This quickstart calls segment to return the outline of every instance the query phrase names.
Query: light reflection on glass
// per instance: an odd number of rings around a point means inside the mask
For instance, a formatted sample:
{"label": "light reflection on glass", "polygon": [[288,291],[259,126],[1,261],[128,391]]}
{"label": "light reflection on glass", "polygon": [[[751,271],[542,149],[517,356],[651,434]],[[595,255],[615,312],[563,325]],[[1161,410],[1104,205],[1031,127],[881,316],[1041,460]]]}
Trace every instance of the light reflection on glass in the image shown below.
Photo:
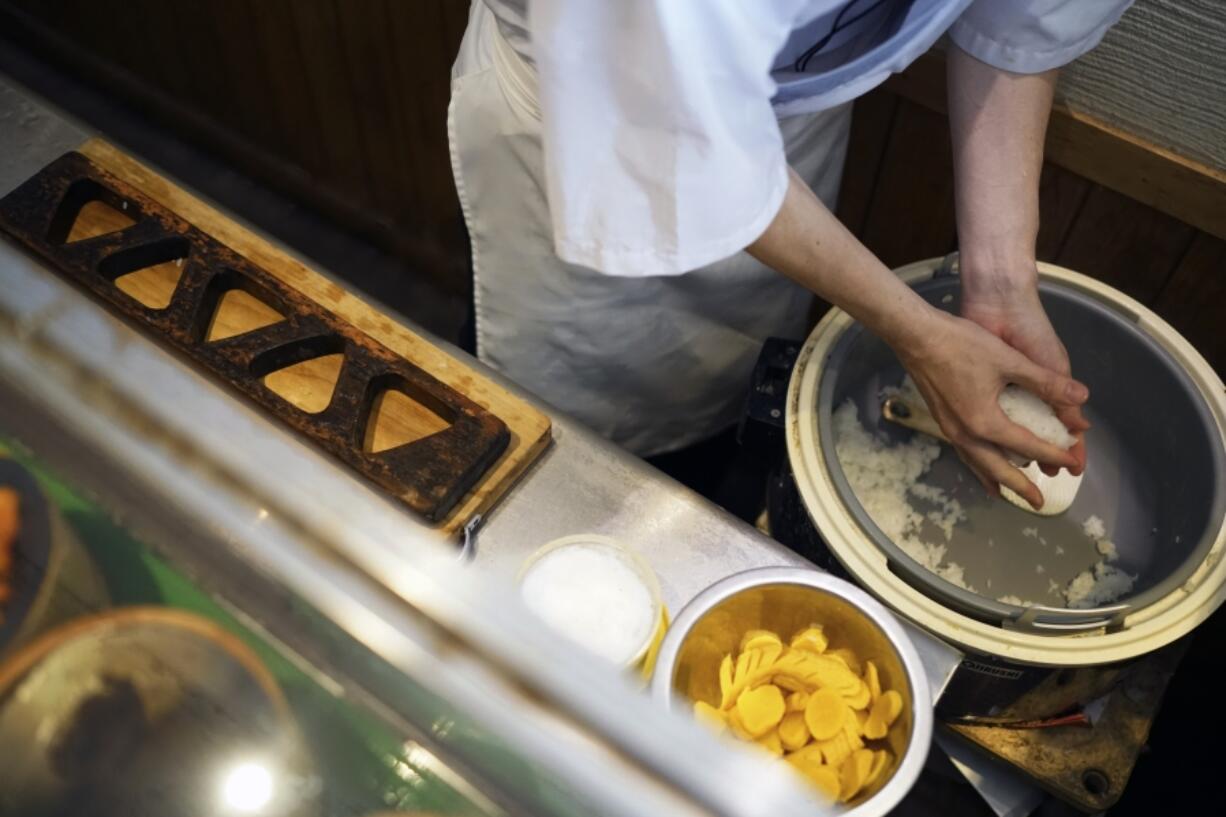
{"label": "light reflection on glass", "polygon": [[265,765],[255,762],[244,762],[230,768],[224,776],[222,786],[222,801],[227,808],[239,813],[252,814],[260,812],[271,802],[273,795],[273,777],[270,771]]}

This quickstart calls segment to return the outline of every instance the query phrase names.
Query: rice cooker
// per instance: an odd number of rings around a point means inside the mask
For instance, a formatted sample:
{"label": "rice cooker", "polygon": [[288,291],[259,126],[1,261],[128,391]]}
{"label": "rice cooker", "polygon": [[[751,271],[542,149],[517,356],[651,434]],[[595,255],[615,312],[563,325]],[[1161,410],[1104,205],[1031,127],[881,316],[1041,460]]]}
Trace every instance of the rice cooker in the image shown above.
{"label": "rice cooker", "polygon": [[[905,373],[890,349],[842,310],[832,309],[798,350],[787,388],[784,436],[795,487],[817,532],[844,572],[902,616],[966,652],[967,657],[941,700],[940,714],[1034,718],[1054,714],[1105,691],[1128,662],[1182,638],[1218,608],[1226,594],[1226,484],[1226,399],[1223,384],[1202,356],[1152,311],[1120,292],[1086,276],[1049,264],[1039,264],[1039,291],[1043,305],[1069,351],[1074,375],[1089,386],[1088,468],[1074,504],[1060,516],[1041,517],[987,496],[947,445],[922,479],[960,501],[966,515],[948,537],[931,532],[946,548],[945,559],[964,566],[967,587],[955,585],[920,565],[881,531],[856,498],[836,455],[831,417],[838,407],[852,401],[865,428],[899,444],[915,433],[886,423],[881,414],[882,390],[899,383]],[[1118,555],[1111,564],[1134,579],[1130,591],[1090,609],[1067,609],[1063,593],[1077,576],[1104,560],[1101,547],[1085,530],[1096,516]],[[931,305],[957,314],[961,295],[956,256],[913,263],[896,273]]]}

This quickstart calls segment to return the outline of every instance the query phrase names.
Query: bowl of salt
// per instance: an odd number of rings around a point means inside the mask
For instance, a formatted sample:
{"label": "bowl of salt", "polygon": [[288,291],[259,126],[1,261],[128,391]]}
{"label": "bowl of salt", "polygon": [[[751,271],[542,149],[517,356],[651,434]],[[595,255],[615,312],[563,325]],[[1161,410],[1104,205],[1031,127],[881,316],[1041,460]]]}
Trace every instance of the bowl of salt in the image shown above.
{"label": "bowl of salt", "polygon": [[552,628],[592,654],[619,667],[634,668],[643,663],[660,633],[663,619],[663,601],[657,577],[641,555],[618,541],[604,536],[585,534],[555,540],[543,546],[527,559],[519,575],[521,594],[530,610]]}

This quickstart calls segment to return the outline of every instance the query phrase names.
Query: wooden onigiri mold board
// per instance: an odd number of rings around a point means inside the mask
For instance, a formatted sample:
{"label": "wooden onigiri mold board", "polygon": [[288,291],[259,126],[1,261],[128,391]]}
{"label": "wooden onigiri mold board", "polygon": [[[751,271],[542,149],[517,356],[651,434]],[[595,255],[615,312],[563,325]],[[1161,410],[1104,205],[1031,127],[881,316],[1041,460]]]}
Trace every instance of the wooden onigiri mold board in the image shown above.
{"label": "wooden onigiri mold board", "polygon": [[453,533],[496,501],[550,442],[550,421],[544,414],[108,144],[92,139],[78,151],[63,155],[0,201],[0,228],[130,322],[176,350],[447,532]]}

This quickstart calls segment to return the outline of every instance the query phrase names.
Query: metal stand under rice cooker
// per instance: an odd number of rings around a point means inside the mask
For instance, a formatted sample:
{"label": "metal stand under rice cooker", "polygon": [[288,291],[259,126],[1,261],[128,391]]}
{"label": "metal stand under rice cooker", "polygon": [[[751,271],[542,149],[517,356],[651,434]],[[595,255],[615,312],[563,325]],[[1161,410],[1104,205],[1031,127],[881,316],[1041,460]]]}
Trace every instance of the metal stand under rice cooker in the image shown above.
{"label": "metal stand under rice cooker", "polygon": [[[1223,444],[1226,408],[1222,382],[1198,353],[1154,313],[1122,293],[1082,275],[1040,263],[1040,295],[1056,329],[1069,348],[1073,370],[1091,389],[1087,443],[1092,458],[1075,504],[1061,517],[1040,517],[986,497],[947,447],[922,480],[959,498],[968,517],[954,529],[946,558],[964,566],[969,584],[988,589],[983,596],[950,583],[920,566],[883,534],[856,500],[837,460],[829,417],[845,400],[854,400],[863,426],[900,443],[912,434],[880,419],[881,389],[898,384],[905,373],[887,346],[840,310],[831,310],[800,348],[769,344],[760,361],[747,413],[750,420],[772,416],[764,401],[778,398],[781,371],[793,354],[782,430],[791,478],[774,478],[774,488],[791,481],[818,536],[840,569],[903,616],[968,653],[937,707],[943,721],[982,724],[1043,721],[1099,698],[1119,684],[1127,687],[1138,705],[1126,712],[1110,706],[1098,717],[1127,717],[1144,728],[1123,730],[1112,738],[1113,770],[1028,768],[1028,757],[1044,754],[1009,751],[973,727],[956,727],[963,736],[1017,766],[1058,796],[1090,811],[1107,807],[1120,796],[1181,646],[1171,646],[1209,616],[1226,597],[1226,564],[1219,558],[1226,545],[1226,451]],[[1068,610],[1054,592],[1101,557],[1081,529],[1089,514],[1102,517],[1119,553],[1118,566],[1137,577],[1131,592],[1109,605],[1089,610]],[[918,262],[897,271],[931,305],[956,313],[960,302],[955,257]],[[1009,730],[1011,746],[1022,731],[1030,741],[1046,740],[1057,730]],[[779,503],[772,501],[772,531],[787,523]],[[1024,607],[995,600],[1007,595],[1040,600]],[[1095,754],[1082,741],[1075,756],[1092,763]],[[1118,743],[1125,732],[1133,737],[1131,754]],[[1099,721],[1092,732],[1111,734]]]}

